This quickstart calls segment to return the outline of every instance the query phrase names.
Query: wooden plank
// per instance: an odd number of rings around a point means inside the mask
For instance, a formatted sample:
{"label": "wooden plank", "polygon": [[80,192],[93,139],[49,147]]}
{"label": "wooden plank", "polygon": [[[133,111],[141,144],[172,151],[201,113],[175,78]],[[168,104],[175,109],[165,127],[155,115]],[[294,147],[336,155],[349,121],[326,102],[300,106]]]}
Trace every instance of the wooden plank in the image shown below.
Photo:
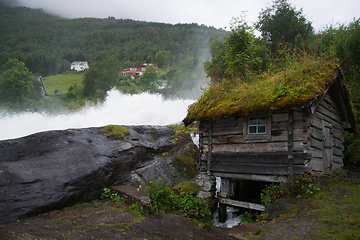
{"label": "wooden plank", "polygon": [[211,157],[212,151],[212,123],[210,119],[209,124],[210,125],[209,132],[209,138],[208,151],[207,168],[207,175],[210,175],[211,165],[212,155]]}
{"label": "wooden plank", "polygon": [[276,175],[277,176],[271,175],[264,175],[246,174],[232,173],[216,172],[212,172],[212,175],[219,177],[229,178],[231,179],[250,180],[254,181],[273,182],[287,182],[287,177]]}
{"label": "wooden plank", "polygon": [[323,140],[323,135],[322,130],[316,129],[318,128],[310,127],[310,136],[315,139],[322,142]]}
{"label": "wooden plank", "polygon": [[287,147],[287,142],[268,142],[264,143],[260,142],[261,143],[256,143],[236,144],[232,144],[214,145],[213,148],[213,153],[225,153],[229,152],[238,153],[248,153],[269,152],[283,152],[288,150]]}
{"label": "wooden plank", "polygon": [[317,149],[322,150],[323,144],[322,146],[322,141],[318,141],[320,140],[313,138],[308,139],[310,140],[310,146]]}
{"label": "wooden plank", "polygon": [[340,149],[336,147],[333,147],[333,155],[335,155],[343,158],[344,154],[343,156],[343,151]]}
{"label": "wooden plank", "polygon": [[338,139],[334,138],[333,141],[333,146],[338,148],[342,150],[344,150],[344,146],[343,142]]}
{"label": "wooden plank", "polygon": [[293,155],[294,154],[293,151],[294,146],[293,137],[294,125],[293,114],[294,116],[293,110],[289,110],[289,114],[288,129],[288,182],[292,182],[293,172],[293,160],[294,162]]}
{"label": "wooden plank", "polygon": [[322,121],[314,117],[310,120],[310,126],[320,130],[322,129]]}
{"label": "wooden plank", "polygon": [[[234,154],[230,153],[224,154],[213,154],[212,162],[225,163],[238,163],[267,164],[287,164],[288,158],[288,152],[278,152],[276,153],[263,153],[241,154]],[[299,152],[294,152],[293,155],[294,164],[304,164],[305,159],[311,159],[311,154],[307,153]]]}
{"label": "wooden plank", "polygon": [[343,164],[343,158],[339,156],[335,156],[334,154],[333,158],[333,162],[340,163],[338,164]]}
{"label": "wooden plank", "polygon": [[340,124],[342,124],[343,120],[341,117],[332,112],[320,105],[319,105],[316,110],[318,112],[319,112],[328,117],[334,121]]}
{"label": "wooden plank", "polygon": [[287,113],[283,113],[273,114],[272,117],[272,122],[285,122],[283,121],[287,122],[288,120],[288,113],[286,112]]}
{"label": "wooden plank", "polygon": [[324,157],[322,155],[322,150],[315,149],[311,149],[310,148],[309,153],[312,154],[313,159],[314,157],[316,158],[320,158]]}
{"label": "wooden plank", "polygon": [[310,163],[311,164],[312,170],[318,171],[322,172],[323,171],[323,167],[322,158],[313,158]]}
{"label": "wooden plank", "polygon": [[313,115],[317,118],[321,120],[324,120],[332,124],[333,126],[334,127],[338,129],[342,129],[342,124],[341,124],[337,122],[332,120],[332,119],[325,115],[317,111],[315,111]]}
{"label": "wooden plank", "polygon": [[213,126],[214,128],[223,127],[233,127],[242,126],[243,124],[243,117],[225,117],[213,122]]}
{"label": "wooden plank", "polygon": [[332,166],[332,171],[337,171],[342,169],[343,165],[338,163],[334,162]]}
{"label": "wooden plank", "polygon": [[224,198],[218,198],[219,202],[220,203],[232,206],[244,208],[260,211],[264,211],[265,207],[259,204],[252,203],[248,202],[243,202],[241,201]]}
{"label": "wooden plank", "polygon": [[332,131],[333,137],[343,142],[344,142],[344,136],[342,128],[341,130],[337,128],[333,128]]}
{"label": "wooden plank", "polygon": [[[255,174],[263,174],[267,175],[271,174],[278,175],[287,175],[288,173],[288,166],[286,165],[278,165],[253,164],[246,164],[218,163],[212,163],[211,168],[211,172],[223,172],[232,173]],[[294,165],[293,168],[293,173],[296,174],[303,174],[306,168],[302,165]]]}
{"label": "wooden plank", "polygon": [[322,101],[320,101],[319,105],[326,109],[334,114],[338,116],[341,116],[340,112],[330,103],[324,100]]}
{"label": "wooden plank", "polygon": [[223,178],[222,176],[220,186],[220,193],[219,191],[218,196],[225,198],[230,198],[231,190],[231,185],[230,187],[231,182],[229,178]]}

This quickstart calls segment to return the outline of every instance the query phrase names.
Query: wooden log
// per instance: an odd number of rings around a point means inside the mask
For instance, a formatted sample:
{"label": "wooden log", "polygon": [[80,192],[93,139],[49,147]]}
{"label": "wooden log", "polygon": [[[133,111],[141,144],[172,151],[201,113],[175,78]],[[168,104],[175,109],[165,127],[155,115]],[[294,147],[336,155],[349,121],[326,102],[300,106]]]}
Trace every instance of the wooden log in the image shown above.
{"label": "wooden log", "polygon": [[344,138],[343,129],[339,129],[335,127],[332,129],[332,131],[333,137],[343,142],[344,142]]}
{"label": "wooden log", "polygon": [[[278,152],[276,153],[263,153],[241,154],[234,154],[230,153],[226,154],[213,154],[212,162],[223,163],[239,163],[239,164],[243,163],[262,164],[287,164],[288,158],[288,152]],[[307,153],[299,152],[293,152],[293,158],[294,164],[300,165],[304,163],[306,159],[311,159],[311,154]]]}
{"label": "wooden log", "polygon": [[254,181],[273,182],[287,182],[287,177],[282,176],[278,175],[264,175],[248,174],[232,173],[216,172],[212,172],[212,175],[219,177],[229,178],[231,179],[250,180]]}
{"label": "wooden log", "polygon": [[310,127],[310,136],[315,139],[322,142],[323,140],[323,135],[322,130],[316,129],[318,128]]}
{"label": "wooden log", "polygon": [[342,124],[335,121],[330,118],[322,113],[317,111],[315,111],[313,115],[317,118],[321,120],[327,121],[327,122],[332,124],[333,126],[334,127],[338,129],[342,129]]}
{"label": "wooden log", "polygon": [[286,112],[287,113],[283,113],[273,114],[272,117],[272,122],[287,122],[288,120],[288,113]]}
{"label": "wooden log", "polygon": [[343,152],[342,149],[335,147],[333,147],[333,155],[335,155],[343,158],[344,154],[343,156]]}
{"label": "wooden log", "polygon": [[[212,163],[211,168],[211,172],[222,172],[231,173],[254,174],[262,174],[267,175],[271,174],[276,175],[287,175],[288,173],[288,166],[286,165],[280,165],[272,164],[274,165],[260,164],[242,164],[216,163]],[[305,167],[302,165],[294,165],[293,168],[293,173],[296,174],[303,174],[305,171]]]}
{"label": "wooden log", "polygon": [[214,145],[213,148],[213,153],[233,153],[248,153],[269,152],[283,152],[288,150],[287,147],[287,142],[265,142],[267,143],[259,142],[261,143],[256,143],[236,144],[232,144]]}
{"label": "wooden log", "polygon": [[315,128],[319,130],[323,129],[322,128],[322,121],[314,117],[312,118],[311,118],[310,122],[310,126]]}
{"label": "wooden log", "polygon": [[223,198],[218,198],[219,202],[220,203],[232,206],[244,208],[260,211],[264,211],[265,207],[259,204],[252,203],[248,202],[244,202],[236,200],[229,199]]}
{"label": "wooden log", "polygon": [[209,124],[210,125],[209,132],[209,138],[208,151],[207,168],[207,175],[210,175],[211,165],[212,155],[211,157],[212,151],[212,123],[210,119]]}
{"label": "wooden log", "polygon": [[312,170],[318,171],[322,172],[323,170],[323,166],[322,157],[320,158],[314,157],[311,161],[310,163],[312,168]]}
{"label": "wooden log", "polygon": [[318,141],[320,140],[314,138],[310,138],[310,146],[317,149],[321,150],[323,146],[322,145],[322,141]]}
{"label": "wooden log", "polygon": [[293,115],[294,115],[293,110],[289,110],[289,114],[288,129],[289,129],[288,134],[288,182],[291,182],[292,184],[293,170],[293,166],[294,162],[293,155],[294,144],[293,139],[294,124]]}

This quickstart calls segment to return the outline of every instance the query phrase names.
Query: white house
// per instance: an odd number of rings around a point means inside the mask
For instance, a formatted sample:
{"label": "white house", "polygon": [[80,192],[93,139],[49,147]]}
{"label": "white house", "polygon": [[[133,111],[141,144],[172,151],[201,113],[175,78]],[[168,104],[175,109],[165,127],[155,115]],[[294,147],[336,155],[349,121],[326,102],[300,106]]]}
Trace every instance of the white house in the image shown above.
{"label": "white house", "polygon": [[84,71],[89,68],[88,63],[89,62],[83,61],[75,61],[71,63],[71,70],[80,71]]}

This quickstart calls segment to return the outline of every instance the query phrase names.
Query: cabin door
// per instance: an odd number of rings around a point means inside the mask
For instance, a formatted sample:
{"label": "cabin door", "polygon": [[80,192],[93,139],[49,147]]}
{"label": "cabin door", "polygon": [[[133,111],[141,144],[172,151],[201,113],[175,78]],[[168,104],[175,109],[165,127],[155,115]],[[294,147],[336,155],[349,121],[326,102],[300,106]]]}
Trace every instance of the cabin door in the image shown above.
{"label": "cabin door", "polygon": [[331,174],[331,171],[333,159],[333,150],[332,145],[333,147],[332,132],[332,126],[330,123],[323,121],[322,120],[323,130],[323,151],[322,155],[323,159],[323,173],[326,174]]}

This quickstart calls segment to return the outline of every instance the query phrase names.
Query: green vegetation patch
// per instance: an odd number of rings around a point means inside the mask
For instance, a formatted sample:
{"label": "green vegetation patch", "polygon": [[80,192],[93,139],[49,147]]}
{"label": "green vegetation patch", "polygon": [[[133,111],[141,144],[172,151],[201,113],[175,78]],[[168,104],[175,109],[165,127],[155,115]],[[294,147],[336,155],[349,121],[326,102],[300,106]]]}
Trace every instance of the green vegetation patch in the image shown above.
{"label": "green vegetation patch", "polygon": [[199,198],[195,196],[199,188],[196,184],[189,182],[185,182],[181,184],[174,187],[173,189],[169,187],[169,183],[167,183],[161,178],[151,181],[145,183],[145,189],[148,193],[150,197],[152,210],[154,213],[158,213],[162,214],[167,213],[175,213],[179,212],[184,213],[187,217],[195,219],[203,223],[207,224],[211,222],[211,213],[208,206],[204,201]]}
{"label": "green vegetation patch", "polygon": [[309,214],[318,216],[321,221],[327,222],[328,227],[324,228],[319,231],[313,233],[317,239],[360,239],[360,183],[359,179],[354,180],[350,180],[347,182],[341,182],[335,179],[330,179],[328,187],[323,192],[318,199],[319,208]]}
{"label": "green vegetation patch", "polygon": [[82,84],[84,77],[85,72],[71,72],[67,73],[46,77],[44,79],[44,83],[48,94],[54,94],[54,92],[61,94],[63,94],[67,93],[71,86],[75,86],[74,85],[82,87]]}
{"label": "green vegetation patch", "polygon": [[107,125],[104,130],[102,130],[99,132],[105,135],[109,138],[116,139],[123,139],[126,135],[130,134],[130,131],[126,127],[118,125]]}
{"label": "green vegetation patch", "polygon": [[307,55],[296,57],[287,66],[285,70],[275,73],[271,72],[255,75],[247,80],[241,79],[234,79],[217,83],[212,83],[209,88],[205,89],[199,100],[193,104],[189,106],[188,114],[186,120],[190,121],[206,119],[211,119],[215,120],[225,116],[232,116],[238,114],[248,114],[254,112],[262,112],[272,110],[280,110],[287,109],[291,107],[299,107],[310,103],[310,101],[314,101],[320,96],[324,94],[327,87],[333,83],[336,78],[335,71],[340,66],[334,61],[327,61]]}

